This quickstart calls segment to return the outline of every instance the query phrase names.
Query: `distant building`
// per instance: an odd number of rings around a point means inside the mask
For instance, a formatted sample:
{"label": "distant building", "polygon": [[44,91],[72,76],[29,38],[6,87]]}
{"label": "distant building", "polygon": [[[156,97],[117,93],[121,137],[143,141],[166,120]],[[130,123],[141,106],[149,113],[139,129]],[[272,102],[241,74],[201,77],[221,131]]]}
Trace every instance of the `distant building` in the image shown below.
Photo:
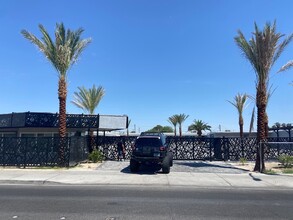
{"label": "distant building", "polygon": [[[238,132],[234,132],[227,131],[223,132],[210,132],[207,136],[207,137],[218,138],[226,137],[229,138],[236,137],[240,137],[240,133]],[[243,132],[243,136],[244,138],[249,137],[256,137],[257,135],[257,133],[255,132]]]}

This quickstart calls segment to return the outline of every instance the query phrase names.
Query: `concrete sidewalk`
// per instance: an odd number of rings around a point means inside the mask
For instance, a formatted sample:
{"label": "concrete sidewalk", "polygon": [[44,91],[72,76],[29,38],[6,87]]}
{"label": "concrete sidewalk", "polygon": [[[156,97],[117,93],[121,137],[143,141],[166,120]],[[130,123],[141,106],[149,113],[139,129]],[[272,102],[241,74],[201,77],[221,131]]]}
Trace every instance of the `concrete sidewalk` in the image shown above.
{"label": "concrete sidewalk", "polygon": [[[289,188],[293,189],[293,175],[269,175],[246,171],[239,173],[201,172],[181,172],[171,171],[169,174],[141,172],[137,174],[133,174],[122,169],[102,169],[104,168],[90,169],[73,168],[69,169],[22,169],[0,168],[0,184],[66,184],[89,185],[134,185],[177,186],[209,187],[246,188],[252,187],[255,188]],[[127,162],[124,162],[126,166]]]}

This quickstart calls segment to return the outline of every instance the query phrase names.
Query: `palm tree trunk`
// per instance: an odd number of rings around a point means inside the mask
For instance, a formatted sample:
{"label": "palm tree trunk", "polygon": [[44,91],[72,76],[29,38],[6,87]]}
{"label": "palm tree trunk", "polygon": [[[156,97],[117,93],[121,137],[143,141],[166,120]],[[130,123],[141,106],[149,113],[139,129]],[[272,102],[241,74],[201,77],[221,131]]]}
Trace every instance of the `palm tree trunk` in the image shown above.
{"label": "palm tree trunk", "polygon": [[177,134],[176,130],[176,126],[174,126],[174,135],[176,138],[176,132]]}
{"label": "palm tree trunk", "polygon": [[197,131],[198,137],[201,137],[202,135],[202,131],[200,130]]}
{"label": "palm tree trunk", "polygon": [[182,128],[180,123],[179,125],[179,135],[181,138],[182,134]]}
{"label": "palm tree trunk", "polygon": [[94,135],[94,131],[90,131],[89,136],[90,134],[90,141],[91,149],[94,150],[96,149],[96,141]]}
{"label": "palm tree trunk", "polygon": [[268,124],[268,116],[266,112],[265,121],[265,139],[269,138],[268,137],[269,130],[267,129],[269,129]]}
{"label": "palm tree trunk", "polygon": [[59,148],[59,166],[65,166],[65,156],[66,136],[66,104],[67,90],[67,86],[66,81],[64,77],[60,77],[59,82],[58,94],[59,102],[59,135],[60,139]]}
{"label": "palm tree trunk", "polygon": [[240,134],[240,138],[243,138],[243,125],[244,125],[242,116],[240,114],[239,118],[239,122]]}
{"label": "palm tree trunk", "polygon": [[59,100],[59,136],[61,137],[65,137],[66,135],[66,106],[67,88],[67,84],[65,78],[61,77],[59,81],[59,86],[58,90]]}
{"label": "palm tree trunk", "polygon": [[264,151],[263,147],[261,147],[260,143],[266,140],[266,115],[267,117],[266,108],[266,99],[267,101],[266,93],[266,89],[265,85],[262,85],[262,89],[258,88],[257,93],[257,135],[258,149],[255,167],[254,166],[254,171],[257,171],[262,172],[265,170],[264,155]]}

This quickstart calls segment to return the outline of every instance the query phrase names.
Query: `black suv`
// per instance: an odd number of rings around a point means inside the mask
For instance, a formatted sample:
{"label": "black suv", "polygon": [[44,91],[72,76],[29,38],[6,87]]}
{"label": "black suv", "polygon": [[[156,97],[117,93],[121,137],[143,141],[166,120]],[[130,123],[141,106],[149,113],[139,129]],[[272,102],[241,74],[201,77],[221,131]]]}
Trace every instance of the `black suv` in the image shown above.
{"label": "black suv", "polygon": [[173,164],[173,155],[169,148],[166,144],[166,136],[161,133],[147,133],[143,132],[136,140],[132,153],[130,161],[130,168],[131,172],[137,172],[141,164],[149,165],[152,164],[159,165],[162,169],[162,173],[170,173],[170,168]]}

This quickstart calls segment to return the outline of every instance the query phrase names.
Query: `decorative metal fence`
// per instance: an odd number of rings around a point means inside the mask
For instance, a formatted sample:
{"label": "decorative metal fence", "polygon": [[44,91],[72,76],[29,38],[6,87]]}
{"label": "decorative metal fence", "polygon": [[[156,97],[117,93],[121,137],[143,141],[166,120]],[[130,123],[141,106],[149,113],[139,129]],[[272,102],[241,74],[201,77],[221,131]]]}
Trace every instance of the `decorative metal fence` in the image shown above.
{"label": "decorative metal fence", "polygon": [[116,160],[118,159],[118,155],[117,146],[118,142],[122,142],[124,144],[126,153],[125,155],[128,160],[130,157],[133,145],[136,139],[136,137],[132,136],[125,137],[113,136],[104,136],[102,137],[96,137],[96,141],[95,141],[97,145],[97,149],[98,149],[103,152],[105,159],[110,160]]}
{"label": "decorative metal fence", "polygon": [[[59,161],[59,154],[60,138],[54,137],[55,138],[47,137],[40,137],[36,138],[32,137],[23,137],[19,138],[15,137],[5,137],[0,139],[0,166],[17,166],[21,167],[38,166],[57,166]],[[83,137],[72,137],[70,138],[65,138],[64,155],[64,162],[65,166],[69,166],[70,163],[74,163],[86,159],[88,155],[88,151],[87,140]]]}
{"label": "decorative metal fence", "polygon": [[[210,138],[202,137],[204,138],[192,137],[173,137],[167,136],[167,143],[173,153],[173,159],[178,160],[230,160],[235,161],[244,158],[247,160],[255,160],[257,152],[258,146],[256,138]],[[123,141],[126,151],[126,159],[130,158],[132,148],[136,137],[107,137],[98,137],[97,143],[98,149],[102,151],[106,159],[111,160],[116,160],[118,156],[117,149],[116,150],[118,141]],[[268,145],[265,150],[265,159],[277,159],[279,155],[284,154],[293,155],[293,144],[289,148],[286,144],[286,150],[280,145],[276,146],[272,145]],[[276,139],[270,137],[268,141],[290,142],[289,138]]]}
{"label": "decorative metal fence", "polygon": [[[256,138],[209,138],[187,137],[167,137],[167,143],[173,153],[174,160],[238,160],[241,158],[246,158],[246,160],[255,160],[258,147]],[[32,166],[54,166],[58,165],[59,155],[59,147],[60,139],[56,137],[40,137],[36,138],[24,137],[20,138],[4,137],[0,139],[0,166],[19,166],[23,167]],[[89,149],[93,148],[89,145],[93,144],[99,149],[107,160],[117,160],[117,145],[119,141],[123,142],[126,150],[126,158],[129,160],[136,137],[131,136],[127,137],[113,137],[105,136],[92,139],[88,137],[74,137],[66,138],[65,145],[65,164],[67,167],[71,163],[76,163],[88,159]],[[293,141],[292,144],[265,145],[265,159],[276,159],[282,154],[293,155]],[[281,142],[289,142],[289,138],[278,139],[270,137],[269,142],[283,141]]]}

